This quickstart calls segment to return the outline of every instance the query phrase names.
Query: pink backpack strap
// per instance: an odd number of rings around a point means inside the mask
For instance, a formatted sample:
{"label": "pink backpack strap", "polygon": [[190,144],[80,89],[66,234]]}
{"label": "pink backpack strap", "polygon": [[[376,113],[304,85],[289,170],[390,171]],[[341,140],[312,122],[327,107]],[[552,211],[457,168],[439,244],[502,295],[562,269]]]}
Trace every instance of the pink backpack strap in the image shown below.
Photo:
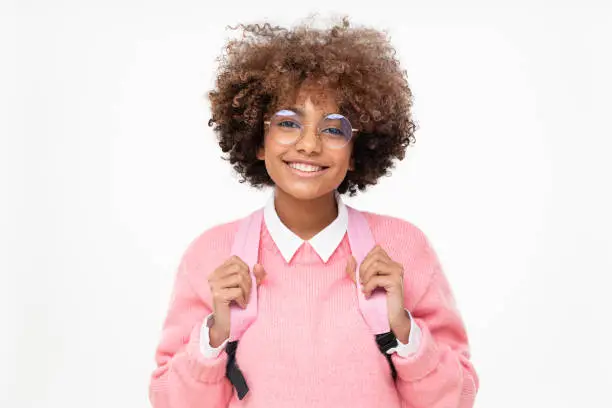
{"label": "pink backpack strap", "polygon": [[[253,269],[258,260],[258,256],[261,226],[263,215],[263,209],[259,209],[243,219],[235,236],[231,254],[239,257],[249,266],[252,282],[250,300],[246,308],[242,309],[232,302],[231,312],[230,340],[238,340],[256,318],[257,314],[257,291],[255,277],[253,273]],[[358,210],[346,205],[348,212],[348,236],[350,248],[359,266],[371,249],[376,245],[365,216]],[[373,292],[370,298],[366,299],[358,284],[356,289],[360,310],[366,322],[374,334],[386,333],[390,331],[387,312],[386,296],[383,290],[378,289]]]}
{"label": "pink backpack strap", "polygon": [[259,209],[243,219],[240,224],[232,245],[231,254],[237,256],[245,262],[248,266],[252,283],[251,287],[250,298],[247,306],[243,309],[234,302],[230,303],[230,337],[226,347],[228,358],[226,366],[226,376],[233,385],[240,400],[244,398],[250,390],[245,378],[236,361],[236,352],[239,339],[256,318],[258,305],[256,279],[254,275],[254,266],[258,260],[259,246],[261,226],[263,215],[263,209]]}
{"label": "pink backpack strap", "polygon": [[230,306],[231,319],[230,326],[230,341],[238,340],[255,319],[257,315],[257,293],[256,280],[253,272],[254,266],[258,261],[259,246],[261,226],[263,214],[263,209],[259,209],[248,216],[244,218],[241,222],[233,243],[231,254],[240,257],[248,266],[252,281],[250,299],[245,310],[233,302]]}
{"label": "pink backpack strap", "polygon": [[[236,351],[239,339],[257,317],[257,288],[253,269],[258,260],[263,209],[259,209],[242,220],[234,240],[231,254],[239,257],[248,265],[252,281],[250,300],[245,310],[233,303],[231,304],[230,341],[227,345],[228,362],[226,368],[226,375],[236,390],[239,400],[243,399],[250,390],[236,360]],[[381,290],[375,290],[370,298],[366,299],[360,288],[360,284],[356,286],[359,308],[366,322],[375,336],[380,351],[384,354],[390,365],[393,378],[396,379],[396,372],[391,360],[391,356],[385,353],[388,349],[396,344],[396,340],[389,327],[385,292]],[[365,216],[357,210],[347,206],[348,214],[348,237],[351,251],[359,265],[374,246],[375,242]]]}
{"label": "pink backpack strap", "polygon": [[[357,294],[359,306],[362,314],[367,324],[375,335],[389,332],[390,328],[388,319],[386,295],[384,291],[379,288],[374,291],[369,299],[366,299],[361,289],[360,285],[357,285]],[[351,251],[359,266],[372,248],[376,245],[367,221],[364,215],[359,211],[347,205],[346,205],[348,212],[348,237]]]}

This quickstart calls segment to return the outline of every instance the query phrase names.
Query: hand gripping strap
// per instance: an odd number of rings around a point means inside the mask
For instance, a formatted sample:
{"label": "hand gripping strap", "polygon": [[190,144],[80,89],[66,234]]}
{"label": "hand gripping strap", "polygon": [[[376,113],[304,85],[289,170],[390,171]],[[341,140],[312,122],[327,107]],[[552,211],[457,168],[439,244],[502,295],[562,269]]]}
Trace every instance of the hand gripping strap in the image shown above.
{"label": "hand gripping strap", "polygon": [[[373,291],[369,299],[366,299],[361,289],[361,285],[357,284],[357,295],[361,312],[366,322],[372,331],[379,349],[388,362],[393,380],[397,379],[397,372],[391,359],[391,355],[386,353],[389,349],[397,346],[397,340],[389,325],[386,298],[386,293],[379,288]],[[353,255],[357,261],[357,265],[360,265],[370,251],[375,245],[374,239],[366,219],[364,215],[359,211],[347,206],[349,218],[348,235],[349,241]],[[356,271],[356,278],[358,281],[358,271]]]}
{"label": "hand gripping strap", "polygon": [[255,319],[257,315],[257,292],[256,279],[254,275],[254,266],[258,260],[259,244],[263,210],[261,208],[243,219],[240,224],[232,246],[231,255],[235,255],[242,259],[248,266],[252,282],[250,296],[247,306],[243,309],[233,302],[230,305],[230,340],[226,346],[226,352],[228,356],[226,367],[226,376],[234,387],[240,400],[246,396],[249,390],[245,378],[236,361],[236,352],[238,344],[238,340]]}
{"label": "hand gripping strap", "polygon": [[231,255],[235,255],[239,257],[248,265],[250,274],[252,281],[250,296],[247,306],[243,309],[233,301],[230,305],[230,312],[231,316],[230,329],[230,341],[238,340],[249,326],[255,319],[257,315],[257,293],[256,280],[253,272],[254,266],[258,260],[259,244],[263,210],[259,209],[242,220],[232,246]]}
{"label": "hand gripping strap", "polygon": [[[367,324],[375,335],[388,333],[390,330],[388,319],[386,295],[384,291],[379,289],[374,290],[370,298],[366,299],[359,283],[356,289],[360,310]],[[348,235],[351,251],[359,266],[371,249],[375,246],[375,242],[367,221],[362,213],[346,205],[348,212]],[[358,274],[356,270],[356,280],[359,281]]]}

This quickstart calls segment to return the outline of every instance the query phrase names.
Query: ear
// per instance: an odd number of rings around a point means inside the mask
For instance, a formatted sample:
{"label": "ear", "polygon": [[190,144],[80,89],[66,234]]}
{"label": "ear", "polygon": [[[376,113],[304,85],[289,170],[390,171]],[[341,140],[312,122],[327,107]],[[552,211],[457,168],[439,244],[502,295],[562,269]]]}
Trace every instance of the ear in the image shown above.
{"label": "ear", "polygon": [[355,169],[355,162],[353,157],[351,157],[348,168],[349,171],[354,171]]}
{"label": "ear", "polygon": [[256,155],[257,159],[261,160],[265,160],[265,149],[263,145],[263,144],[257,149],[257,153]]}

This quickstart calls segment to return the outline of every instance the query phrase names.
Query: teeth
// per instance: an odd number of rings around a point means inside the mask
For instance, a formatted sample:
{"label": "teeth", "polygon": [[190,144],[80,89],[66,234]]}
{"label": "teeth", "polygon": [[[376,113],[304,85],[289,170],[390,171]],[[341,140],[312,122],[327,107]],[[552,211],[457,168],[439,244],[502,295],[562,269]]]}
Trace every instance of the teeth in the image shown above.
{"label": "teeth", "polygon": [[295,169],[306,172],[314,172],[319,171],[323,169],[323,167],[310,165],[301,163],[288,163],[289,166]]}

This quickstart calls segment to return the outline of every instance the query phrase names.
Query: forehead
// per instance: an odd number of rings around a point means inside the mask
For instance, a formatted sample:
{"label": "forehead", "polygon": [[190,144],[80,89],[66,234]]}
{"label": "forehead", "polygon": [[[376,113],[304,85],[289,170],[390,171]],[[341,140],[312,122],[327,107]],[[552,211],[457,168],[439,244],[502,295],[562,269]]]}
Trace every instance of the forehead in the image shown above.
{"label": "forehead", "polygon": [[290,108],[297,108],[305,115],[320,115],[326,113],[338,113],[338,106],[335,98],[336,94],[329,89],[316,86],[303,85],[297,89],[290,95],[279,98],[279,108],[287,109]]}

